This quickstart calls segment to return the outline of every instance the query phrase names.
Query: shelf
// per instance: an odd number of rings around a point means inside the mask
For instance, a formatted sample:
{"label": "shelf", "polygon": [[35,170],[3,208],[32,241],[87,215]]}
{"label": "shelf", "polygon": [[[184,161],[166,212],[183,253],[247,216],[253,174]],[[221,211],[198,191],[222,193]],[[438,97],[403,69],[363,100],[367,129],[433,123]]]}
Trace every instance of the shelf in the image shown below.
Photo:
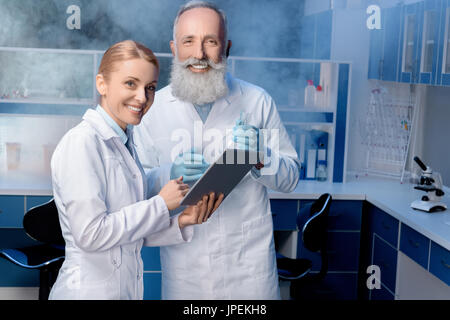
{"label": "shelf", "polygon": [[82,105],[94,105],[96,104],[95,100],[89,99],[75,99],[53,98],[33,98],[11,99],[4,99],[0,98],[0,103],[14,103],[47,104],[59,104]]}
{"label": "shelf", "polygon": [[278,110],[280,112],[308,112],[327,113],[333,113],[335,112],[335,108],[329,107],[322,108],[314,107],[308,107],[300,106],[298,107],[279,107]]}
{"label": "shelf", "polygon": [[334,123],[318,122],[291,122],[283,121],[284,126],[285,125],[296,126],[303,126],[303,127],[307,126],[308,127],[315,126],[330,127],[334,127]]}

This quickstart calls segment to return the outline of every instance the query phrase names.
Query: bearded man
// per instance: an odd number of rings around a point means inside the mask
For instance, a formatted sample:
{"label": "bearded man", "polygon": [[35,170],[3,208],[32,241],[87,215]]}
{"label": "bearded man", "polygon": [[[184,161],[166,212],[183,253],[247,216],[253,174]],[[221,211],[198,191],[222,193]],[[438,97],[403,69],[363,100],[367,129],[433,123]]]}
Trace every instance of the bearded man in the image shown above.
{"label": "bearded man", "polygon": [[[191,183],[199,179],[217,153],[211,157],[205,153],[209,146],[215,146],[209,150],[224,150],[223,140],[230,131],[236,148],[252,150],[265,150],[264,167],[255,166],[225,199],[212,217],[206,223],[194,226],[194,234],[191,243],[160,247],[162,274],[162,299],[280,299],[273,235],[273,228],[268,189],[283,192],[292,192],[298,183],[300,164],[272,99],[263,89],[233,77],[226,72],[227,58],[232,43],[227,38],[227,23],[225,14],[213,4],[201,1],[191,1],[180,8],[173,25],[173,40],[170,45],[174,57],[172,66],[170,84],[157,92],[154,103],[148,114],[134,131],[136,147],[142,166],[153,175],[152,187],[155,191],[168,180],[182,175],[185,182]],[[264,129],[267,134],[263,140],[261,133]]]}

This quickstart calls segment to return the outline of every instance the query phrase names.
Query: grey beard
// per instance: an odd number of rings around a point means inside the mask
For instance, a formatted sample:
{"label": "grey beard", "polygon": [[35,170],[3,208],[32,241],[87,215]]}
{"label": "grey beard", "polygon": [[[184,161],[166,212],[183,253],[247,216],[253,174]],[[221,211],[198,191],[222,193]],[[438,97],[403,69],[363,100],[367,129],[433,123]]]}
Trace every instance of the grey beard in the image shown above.
{"label": "grey beard", "polygon": [[[224,96],[228,93],[228,87],[225,78],[227,66],[226,59],[225,57],[217,64],[208,59],[209,60],[199,60],[194,58],[190,58],[183,62],[180,62],[176,56],[172,63],[170,83],[172,88],[172,94],[180,100],[192,103],[198,105],[202,105],[207,103],[211,103]],[[189,70],[187,66],[192,64],[201,64],[210,66],[210,69],[204,73],[195,73]]]}

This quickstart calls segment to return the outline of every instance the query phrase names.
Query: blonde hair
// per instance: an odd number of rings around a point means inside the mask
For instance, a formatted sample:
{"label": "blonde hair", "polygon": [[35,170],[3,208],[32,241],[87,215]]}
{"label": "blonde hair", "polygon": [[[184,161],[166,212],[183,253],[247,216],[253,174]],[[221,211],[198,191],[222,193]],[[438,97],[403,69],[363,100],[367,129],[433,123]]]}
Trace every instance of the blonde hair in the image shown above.
{"label": "blonde hair", "polygon": [[115,64],[118,62],[133,59],[141,58],[156,66],[159,72],[159,63],[156,57],[152,51],[148,48],[142,44],[133,40],[124,40],[113,45],[108,49],[106,51],[103,56],[99,67],[98,74],[102,74],[106,81],[108,81],[110,73],[114,71]]}

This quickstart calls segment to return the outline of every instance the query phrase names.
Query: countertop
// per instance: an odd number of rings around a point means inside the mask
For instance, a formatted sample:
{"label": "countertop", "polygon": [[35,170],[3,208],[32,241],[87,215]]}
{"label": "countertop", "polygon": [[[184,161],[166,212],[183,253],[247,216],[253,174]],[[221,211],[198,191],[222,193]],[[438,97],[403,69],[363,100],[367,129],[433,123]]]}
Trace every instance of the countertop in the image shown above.
{"label": "countertop", "polygon": [[406,183],[402,184],[399,181],[388,179],[363,177],[365,178],[349,181],[345,183],[325,183],[313,181],[310,182],[300,181],[296,188],[293,192],[289,193],[270,192],[270,199],[315,199],[324,193],[331,193],[333,200],[365,200],[379,208],[448,250],[450,250],[450,195],[448,189],[444,190],[445,194],[442,200],[449,209],[441,212],[429,213],[413,209],[409,206],[413,201],[419,199],[425,194],[423,191],[415,190],[413,184]]}

